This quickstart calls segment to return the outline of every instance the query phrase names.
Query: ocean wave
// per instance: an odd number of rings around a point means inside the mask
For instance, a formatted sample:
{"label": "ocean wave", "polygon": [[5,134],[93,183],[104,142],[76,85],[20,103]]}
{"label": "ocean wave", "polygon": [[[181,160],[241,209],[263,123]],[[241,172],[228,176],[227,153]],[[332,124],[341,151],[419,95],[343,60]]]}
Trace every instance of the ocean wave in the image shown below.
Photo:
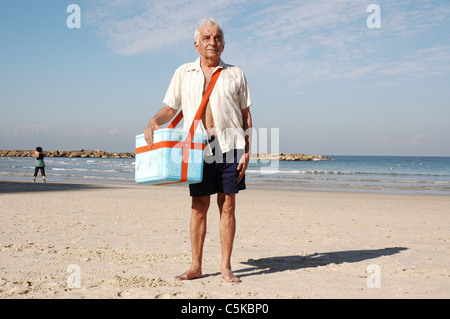
{"label": "ocean wave", "polygon": [[62,168],[54,167],[49,169],[52,171],[58,171],[77,172],[89,172],[96,173],[94,172],[111,173],[130,172],[134,172],[134,169],[124,169],[120,168],[114,169],[109,169],[89,168]]}
{"label": "ocean wave", "polygon": [[246,173],[255,174],[275,174],[284,175],[282,174],[291,175],[347,175],[351,176],[366,175],[395,176],[402,177],[411,176],[434,177],[450,177],[450,175],[446,174],[419,173],[415,172],[409,173],[399,173],[385,172],[381,172],[347,171],[325,170],[293,170],[267,169],[262,168],[258,169],[247,169]]}

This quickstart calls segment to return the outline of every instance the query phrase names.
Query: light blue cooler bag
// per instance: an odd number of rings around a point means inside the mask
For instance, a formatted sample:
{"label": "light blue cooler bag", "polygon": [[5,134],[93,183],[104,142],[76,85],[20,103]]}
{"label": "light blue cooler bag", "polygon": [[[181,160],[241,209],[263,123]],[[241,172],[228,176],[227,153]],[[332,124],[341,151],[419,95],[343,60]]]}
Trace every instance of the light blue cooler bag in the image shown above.
{"label": "light blue cooler bag", "polygon": [[200,183],[203,175],[203,158],[206,139],[206,135],[201,132],[195,132],[201,118],[212,91],[222,69],[218,68],[212,76],[189,130],[189,131],[174,128],[182,120],[183,114],[181,111],[167,128],[153,131],[153,143],[151,149],[148,145],[144,138],[144,134],[136,135],[135,166],[135,181],[138,183],[145,183],[157,185],[184,184]]}
{"label": "light blue cooler bag", "polygon": [[[136,142],[135,171],[135,180],[137,183],[162,184],[170,184],[174,183],[188,184],[201,182],[203,173],[203,159],[206,137],[204,133],[195,133],[191,143],[185,143],[188,133],[186,130],[166,128],[154,131],[153,138],[153,145],[151,150],[144,138],[144,134],[136,135]],[[182,172],[184,166],[187,166],[186,174]],[[186,159],[187,163],[182,162]]]}

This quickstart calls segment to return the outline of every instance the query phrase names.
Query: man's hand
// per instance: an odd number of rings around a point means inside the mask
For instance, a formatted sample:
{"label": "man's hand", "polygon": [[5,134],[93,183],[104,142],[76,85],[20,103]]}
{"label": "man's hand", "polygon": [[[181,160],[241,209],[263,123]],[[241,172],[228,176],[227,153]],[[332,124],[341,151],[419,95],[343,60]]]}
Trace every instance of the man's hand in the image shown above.
{"label": "man's hand", "polygon": [[250,157],[249,153],[244,153],[240,159],[238,164],[237,169],[239,172],[237,180],[238,184],[241,181],[248,167]]}
{"label": "man's hand", "polygon": [[178,111],[166,105],[150,120],[148,125],[144,132],[144,138],[147,143],[151,148],[153,144],[153,131],[160,129],[162,129],[160,125],[164,125],[165,124],[173,118],[177,112]]}
{"label": "man's hand", "polygon": [[147,127],[144,132],[144,138],[147,143],[150,146],[148,147],[152,147],[153,143],[153,131],[160,129],[162,129],[161,128],[154,120],[150,121]]}

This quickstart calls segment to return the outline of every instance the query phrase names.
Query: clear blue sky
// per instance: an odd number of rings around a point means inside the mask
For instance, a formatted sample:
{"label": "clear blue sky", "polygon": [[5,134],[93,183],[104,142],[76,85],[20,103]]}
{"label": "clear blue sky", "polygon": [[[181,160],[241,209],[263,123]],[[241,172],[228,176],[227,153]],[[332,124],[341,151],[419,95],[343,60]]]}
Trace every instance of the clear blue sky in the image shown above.
{"label": "clear blue sky", "polygon": [[[450,0],[395,1],[327,0],[308,1],[222,0],[213,1],[73,0],[0,0],[0,149],[32,149],[39,145],[48,150],[100,149],[110,151],[134,151],[134,136],[143,132],[149,119],[163,106],[162,100],[175,68],[197,58],[192,36],[199,18],[213,16],[223,25],[226,42],[223,61],[240,66],[245,71],[250,87],[253,103],[252,110],[254,125],[257,130],[278,128],[280,136],[279,152],[333,155],[401,155],[450,156]],[[72,2],[80,7],[81,28],[68,28],[66,21],[71,13],[65,11]],[[381,28],[367,28],[367,18],[373,13],[366,10],[370,4],[379,4]]]}

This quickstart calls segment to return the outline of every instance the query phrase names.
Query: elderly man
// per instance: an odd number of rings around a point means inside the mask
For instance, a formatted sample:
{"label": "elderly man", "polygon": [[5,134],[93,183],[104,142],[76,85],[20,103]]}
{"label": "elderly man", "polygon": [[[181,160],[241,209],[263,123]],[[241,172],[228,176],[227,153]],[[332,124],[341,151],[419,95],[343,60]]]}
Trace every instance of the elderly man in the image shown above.
{"label": "elderly man", "polygon": [[231,257],[236,228],[235,209],[236,194],[245,188],[245,172],[249,162],[252,121],[250,112],[251,100],[244,73],[238,67],[226,64],[220,58],[225,46],[224,35],[220,25],[212,18],[201,20],[194,34],[194,45],[200,56],[195,62],[184,64],[176,70],[163,101],[165,105],[150,121],[144,133],[147,142],[151,147],[153,131],[161,128],[160,126],[169,122],[176,114],[181,105],[184,117],[184,128],[188,130],[198,108],[204,92],[214,72],[218,69],[222,69],[197,129],[206,133],[209,141],[205,151],[203,178],[202,182],[189,185],[192,201],[190,231],[192,254],[192,263],[190,269],[175,278],[179,280],[187,280],[201,277],[203,248],[206,232],[207,212],[210,205],[210,196],[217,193],[217,203],[220,214],[220,234],[222,258],[221,263],[221,275],[227,282],[236,283],[241,281],[231,271]]}

